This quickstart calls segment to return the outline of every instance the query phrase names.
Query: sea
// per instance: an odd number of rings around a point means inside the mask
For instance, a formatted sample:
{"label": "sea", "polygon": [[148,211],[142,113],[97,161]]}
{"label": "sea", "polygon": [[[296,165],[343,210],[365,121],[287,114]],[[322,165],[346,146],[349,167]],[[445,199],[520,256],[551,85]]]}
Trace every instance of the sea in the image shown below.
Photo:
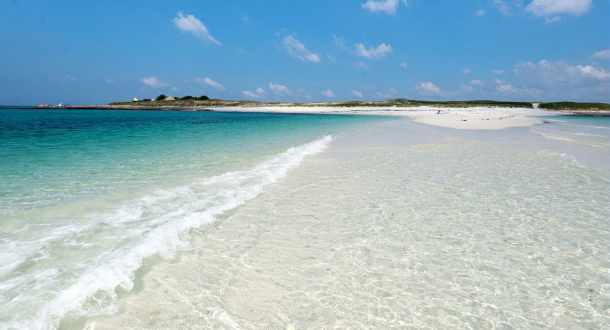
{"label": "sea", "polygon": [[157,111],[31,110],[0,110],[0,329],[491,329],[598,329],[610,326],[610,144],[610,120],[606,118],[555,116],[542,117],[544,124],[494,131],[457,130],[412,123],[410,119],[379,116]]}

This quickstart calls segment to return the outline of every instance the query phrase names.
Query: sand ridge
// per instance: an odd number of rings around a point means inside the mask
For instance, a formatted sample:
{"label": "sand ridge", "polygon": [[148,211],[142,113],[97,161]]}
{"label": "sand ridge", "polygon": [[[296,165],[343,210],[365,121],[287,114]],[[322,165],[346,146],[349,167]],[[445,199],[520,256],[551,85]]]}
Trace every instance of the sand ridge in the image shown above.
{"label": "sand ridge", "polygon": [[413,118],[413,123],[425,124],[460,129],[491,130],[503,129],[511,127],[524,127],[544,123],[539,117],[544,116],[556,116],[564,113],[551,113],[538,109],[516,108],[502,108],[480,107],[460,108],[416,107],[283,107],[236,107],[210,108],[214,111],[249,112],[289,113],[312,114],[351,114],[374,115],[401,116]]}

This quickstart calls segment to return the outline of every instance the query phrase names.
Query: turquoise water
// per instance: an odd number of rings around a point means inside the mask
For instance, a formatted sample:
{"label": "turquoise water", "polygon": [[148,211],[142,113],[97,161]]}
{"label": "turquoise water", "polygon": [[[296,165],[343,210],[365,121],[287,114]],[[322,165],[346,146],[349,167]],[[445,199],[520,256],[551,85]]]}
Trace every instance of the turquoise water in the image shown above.
{"label": "turquoise water", "polygon": [[157,258],[171,259],[178,252],[189,248],[189,233],[215,221],[217,216],[258,196],[266,185],[283,177],[305,157],[323,150],[331,140],[367,123],[389,119],[380,117],[194,112],[39,110],[2,110],[0,117],[0,261],[0,327],[39,329],[54,328],[68,315],[74,318],[113,313],[116,296],[132,291],[137,270],[145,263],[154,263]]}

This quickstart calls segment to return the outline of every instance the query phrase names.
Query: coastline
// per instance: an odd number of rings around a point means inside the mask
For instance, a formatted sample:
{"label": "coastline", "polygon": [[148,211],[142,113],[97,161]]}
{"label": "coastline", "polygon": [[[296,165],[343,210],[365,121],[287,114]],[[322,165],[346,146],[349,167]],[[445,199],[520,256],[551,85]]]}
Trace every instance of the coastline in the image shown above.
{"label": "coastline", "polygon": [[598,117],[610,117],[610,111],[604,110],[553,110],[538,108],[499,107],[483,106],[454,107],[432,106],[352,106],[346,107],[323,104],[313,104],[301,105],[289,104],[267,105],[209,106],[205,105],[190,106],[148,105],[144,106],[134,105],[109,105],[73,106],[63,108],[19,108],[29,110],[101,110],[120,111],[124,110],[139,111],[197,111],[252,113],[316,114],[336,114],[398,116],[412,118],[414,123],[446,127],[456,129],[487,130],[495,130],[513,127],[525,127],[545,123],[540,117],[563,116]]}

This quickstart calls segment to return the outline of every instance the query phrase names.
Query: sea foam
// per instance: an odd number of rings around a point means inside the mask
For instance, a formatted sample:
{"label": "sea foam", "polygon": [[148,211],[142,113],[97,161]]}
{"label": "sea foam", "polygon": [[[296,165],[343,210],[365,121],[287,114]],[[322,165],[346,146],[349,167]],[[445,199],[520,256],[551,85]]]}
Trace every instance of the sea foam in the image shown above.
{"label": "sea foam", "polygon": [[[157,256],[165,258],[173,258],[177,252],[190,248],[189,232],[215,221],[217,216],[254,198],[263,192],[264,187],[286,176],[288,171],[297,167],[305,157],[320,152],[326,148],[331,140],[331,135],[321,139],[289,149],[283,153],[258,165],[250,170],[231,172],[170,190],[160,190],[129,205],[125,205],[114,213],[100,219],[99,223],[112,227],[124,227],[123,240],[116,248],[101,255],[83,267],[82,272],[76,276],[72,282],[54,293],[52,299],[41,305],[36,312],[26,311],[14,315],[9,323],[0,327],[11,329],[56,329],[64,317],[78,318],[113,313],[117,310],[115,302],[119,291],[128,292],[134,287],[135,272],[142,266],[145,259]],[[35,287],[19,294],[18,300],[40,301],[40,291]]]}

